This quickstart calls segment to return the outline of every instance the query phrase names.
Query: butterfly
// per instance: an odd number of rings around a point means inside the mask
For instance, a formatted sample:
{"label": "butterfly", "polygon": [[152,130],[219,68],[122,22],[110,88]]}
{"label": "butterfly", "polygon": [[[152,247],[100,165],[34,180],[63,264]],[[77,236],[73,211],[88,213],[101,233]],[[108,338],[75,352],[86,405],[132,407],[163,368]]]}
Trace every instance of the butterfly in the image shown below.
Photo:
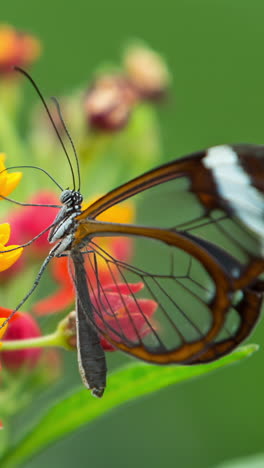
{"label": "butterfly", "polygon": [[[101,336],[114,347],[134,357],[150,363],[163,365],[174,364],[194,365],[213,361],[229,353],[250,334],[260,315],[264,286],[261,276],[264,270],[264,146],[243,144],[239,145],[219,145],[164,164],[116,188],[83,209],[83,198],[80,192],[80,171],[76,152],[78,188],[62,190],[60,200],[62,205],[49,234],[49,242],[54,245],[44,263],[40,275],[52,258],[67,255],[73,266],[73,279],[76,291],[76,320],[79,369],[84,383],[96,397],[104,394],[107,373],[105,355],[101,342]],[[104,213],[109,209],[131,198],[145,208],[138,214],[143,219],[136,225],[108,222],[104,221]],[[114,255],[105,247],[105,240],[112,239],[132,239],[134,252],[131,262],[124,261],[122,256]],[[111,302],[111,296],[101,280],[100,271],[102,267],[108,272],[112,289],[123,313],[116,313]],[[153,304],[152,314],[144,306],[146,298]],[[25,71],[17,69],[29,78],[43,99],[33,80]],[[65,130],[75,151],[74,146],[65,126]],[[85,268],[88,262],[90,277]]]}

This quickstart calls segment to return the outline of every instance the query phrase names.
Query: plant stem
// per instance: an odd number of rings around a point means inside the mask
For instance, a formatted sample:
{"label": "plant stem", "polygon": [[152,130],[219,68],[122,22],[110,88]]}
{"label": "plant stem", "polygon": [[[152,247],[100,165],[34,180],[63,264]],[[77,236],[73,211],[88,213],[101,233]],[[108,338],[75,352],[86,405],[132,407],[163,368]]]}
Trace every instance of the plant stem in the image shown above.
{"label": "plant stem", "polygon": [[54,347],[54,346],[58,347],[62,347],[67,349],[71,349],[67,343],[66,338],[60,331],[54,331],[56,332],[46,335],[35,338],[32,338],[20,340],[12,340],[2,341],[1,351],[6,351],[24,349],[35,348]]}

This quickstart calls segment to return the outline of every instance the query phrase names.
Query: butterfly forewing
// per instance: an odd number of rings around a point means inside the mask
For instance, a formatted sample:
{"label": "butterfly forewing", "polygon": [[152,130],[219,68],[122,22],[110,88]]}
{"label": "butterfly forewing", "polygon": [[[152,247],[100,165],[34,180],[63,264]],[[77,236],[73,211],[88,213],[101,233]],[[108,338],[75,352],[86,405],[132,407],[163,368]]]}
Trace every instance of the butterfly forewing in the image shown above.
{"label": "butterfly forewing", "polygon": [[[218,147],[160,167],[111,192],[92,205],[80,215],[74,246],[88,244],[89,267],[88,282],[93,298],[92,304],[94,320],[99,331],[116,346],[141,358],[156,362],[200,362],[215,359],[228,352],[248,335],[260,312],[262,290],[255,291],[252,285],[263,271],[263,237],[261,229],[263,221],[263,177],[259,176],[260,170],[264,174],[263,149],[245,146],[239,147]],[[129,197],[136,204],[138,224],[148,225],[148,229],[104,223],[108,208]],[[106,247],[105,235],[110,245],[113,234],[116,241],[133,236],[133,255],[128,261]],[[117,313],[112,304],[113,298],[107,291],[107,284],[103,276],[107,270],[109,284],[115,285],[115,300],[118,296],[121,314]],[[152,302],[155,312],[149,314],[142,305],[142,299]],[[141,290],[135,293],[131,284],[142,284]],[[254,166],[248,155],[257,160],[258,170],[254,172]],[[120,283],[126,285],[126,294],[119,288]],[[161,230],[151,229],[159,223]],[[246,167],[250,169],[249,174],[243,172]]]}
{"label": "butterfly forewing", "polygon": [[79,219],[94,218],[101,220],[100,214],[118,202],[129,198],[133,200],[137,207],[137,222],[142,225],[157,226],[191,233],[208,239],[228,250],[231,254],[237,256],[244,262],[248,261],[247,250],[253,256],[263,256],[264,208],[263,194],[264,190],[264,148],[252,145],[220,146],[172,162],[154,170],[114,190],[94,203],[80,215]]}

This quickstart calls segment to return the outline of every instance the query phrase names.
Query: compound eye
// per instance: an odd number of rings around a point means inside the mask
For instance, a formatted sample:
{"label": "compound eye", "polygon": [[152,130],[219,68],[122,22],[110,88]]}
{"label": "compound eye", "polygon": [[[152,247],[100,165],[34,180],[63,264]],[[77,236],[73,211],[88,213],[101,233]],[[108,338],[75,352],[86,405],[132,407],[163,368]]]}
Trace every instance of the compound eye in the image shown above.
{"label": "compound eye", "polygon": [[83,197],[79,192],[78,194],[77,201],[78,203],[82,203],[83,201]]}

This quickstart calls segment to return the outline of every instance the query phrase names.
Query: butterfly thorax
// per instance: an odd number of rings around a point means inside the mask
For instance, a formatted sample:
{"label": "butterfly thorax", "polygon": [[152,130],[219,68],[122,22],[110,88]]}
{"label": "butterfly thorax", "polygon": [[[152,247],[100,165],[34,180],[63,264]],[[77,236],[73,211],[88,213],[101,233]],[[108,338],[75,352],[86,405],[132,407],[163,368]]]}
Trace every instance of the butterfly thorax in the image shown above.
{"label": "butterfly thorax", "polygon": [[63,205],[56,217],[54,221],[54,225],[49,233],[48,240],[51,244],[68,236],[72,236],[76,228],[76,224],[75,219],[81,212],[81,206],[83,198],[79,191],[71,190],[68,189],[63,191],[60,197],[60,200]]}

